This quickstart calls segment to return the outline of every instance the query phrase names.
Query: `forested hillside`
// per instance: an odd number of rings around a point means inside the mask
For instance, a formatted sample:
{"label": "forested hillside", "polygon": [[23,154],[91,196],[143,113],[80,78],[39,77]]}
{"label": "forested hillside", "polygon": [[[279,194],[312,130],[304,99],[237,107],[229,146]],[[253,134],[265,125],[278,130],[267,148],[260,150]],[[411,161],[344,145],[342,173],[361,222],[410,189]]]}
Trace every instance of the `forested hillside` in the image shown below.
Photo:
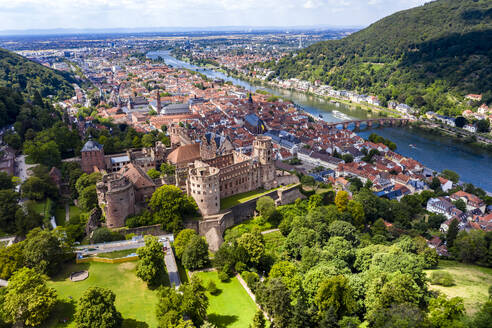
{"label": "forested hillside", "polygon": [[43,97],[50,95],[57,96],[61,98],[66,98],[72,96],[74,91],[71,83],[76,82],[71,74],[51,69],[4,49],[0,48],[0,87],[8,87],[20,92],[31,95],[36,91]]}
{"label": "forested hillside", "polygon": [[276,72],[271,78],[277,77],[283,79],[294,77],[313,81],[319,80],[336,88],[371,92],[386,100],[395,99],[420,108],[432,110],[456,106],[456,99],[445,94],[449,91],[454,95],[463,95],[469,93],[482,93],[486,102],[492,103],[492,0],[438,0],[419,7],[396,13],[383,19],[360,31],[340,40],[334,40],[317,43],[297,53],[283,58],[277,63],[272,62],[263,64]]}

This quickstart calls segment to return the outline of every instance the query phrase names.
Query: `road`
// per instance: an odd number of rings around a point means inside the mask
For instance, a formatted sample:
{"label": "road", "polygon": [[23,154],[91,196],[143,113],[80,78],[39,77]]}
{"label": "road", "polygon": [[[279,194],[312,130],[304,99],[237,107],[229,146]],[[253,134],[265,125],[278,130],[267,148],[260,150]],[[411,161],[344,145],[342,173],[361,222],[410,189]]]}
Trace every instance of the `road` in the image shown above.
{"label": "road", "polygon": [[180,285],[180,279],[177,265],[175,259],[173,251],[171,247],[171,244],[169,240],[166,240],[163,245],[167,248],[164,259],[167,271],[169,276],[170,284],[172,286],[174,285],[177,289]]}
{"label": "road", "polygon": [[29,176],[27,171],[32,166],[25,163],[25,155],[21,155],[16,157],[15,162],[15,173],[21,180],[23,183]]}
{"label": "road", "polygon": [[[137,238],[139,239],[96,244],[90,245],[81,245],[74,248],[78,256],[80,255],[85,256],[116,251],[140,248],[141,247],[145,246],[145,242],[143,238]],[[176,287],[176,288],[180,286],[180,281],[178,269],[170,242],[174,240],[174,235],[163,235],[161,236],[157,236],[159,240],[166,249],[164,260],[169,277],[170,283]]]}

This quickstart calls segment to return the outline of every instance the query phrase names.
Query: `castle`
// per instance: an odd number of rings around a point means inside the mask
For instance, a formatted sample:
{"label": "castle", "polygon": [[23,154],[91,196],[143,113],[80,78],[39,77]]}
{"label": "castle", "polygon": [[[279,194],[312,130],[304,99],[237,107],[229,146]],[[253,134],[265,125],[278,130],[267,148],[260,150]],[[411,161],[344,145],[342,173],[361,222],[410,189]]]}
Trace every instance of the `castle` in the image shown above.
{"label": "castle", "polygon": [[275,187],[275,170],[271,139],[264,136],[257,136],[254,141],[253,146],[253,152],[250,157],[239,152],[235,151],[211,158],[203,158],[200,160],[196,160],[188,166],[188,176],[186,184],[186,190],[188,194],[194,198],[203,216],[218,214],[220,210],[220,200],[233,195],[259,189],[270,189]]}
{"label": "castle", "polygon": [[[106,224],[110,229],[124,226],[126,217],[139,213],[145,206],[155,190],[164,184],[175,184],[188,194],[194,198],[202,215],[207,216],[219,213],[221,199],[237,194],[258,189],[270,189],[276,186],[273,148],[270,137],[258,136],[254,139],[252,154],[249,156],[234,150],[232,143],[228,138],[212,133],[207,133],[199,138],[193,139],[200,142],[193,142],[191,137],[186,138],[180,129],[170,131],[173,147],[169,149],[158,144],[153,148],[137,152],[128,151],[126,155],[105,156],[101,145],[90,140],[86,144],[82,153],[82,166],[85,172],[97,170],[106,172],[97,186],[98,203],[106,218]],[[175,166],[175,175],[172,179],[166,178],[151,179],[146,173],[150,168],[155,168],[165,161]]]}

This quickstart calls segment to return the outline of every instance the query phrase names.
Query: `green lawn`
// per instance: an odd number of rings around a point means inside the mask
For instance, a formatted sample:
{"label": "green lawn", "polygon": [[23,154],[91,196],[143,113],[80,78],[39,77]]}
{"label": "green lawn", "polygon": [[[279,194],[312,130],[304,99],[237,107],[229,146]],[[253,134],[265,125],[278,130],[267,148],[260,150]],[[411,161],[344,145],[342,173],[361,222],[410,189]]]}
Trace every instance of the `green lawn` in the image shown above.
{"label": "green lawn", "polygon": [[45,213],[46,204],[46,200],[42,200],[44,201],[33,201],[33,207],[35,211],[44,217]]}
{"label": "green lawn", "polygon": [[248,192],[238,194],[228,197],[221,199],[221,209],[227,209],[250,200],[261,196],[270,192],[278,189],[282,187],[278,187],[267,191],[263,189],[256,190]]}
{"label": "green lawn", "polygon": [[202,272],[196,273],[202,280],[204,286],[207,286],[209,281],[214,281],[220,291],[217,295],[211,295],[207,292],[209,299],[208,320],[219,328],[246,328],[250,325],[257,310],[256,305],[239,282],[235,277],[225,284],[218,279],[217,271],[212,272]]}
{"label": "green lawn", "polygon": [[57,225],[62,226],[64,226],[66,222],[66,215],[65,206],[63,205],[59,205],[55,210],[55,218]]}
{"label": "green lawn", "polygon": [[[60,320],[64,318],[72,318],[74,309],[74,305],[70,303],[69,297],[72,297],[74,301],[78,300],[88,287],[95,286],[102,287],[111,289],[116,294],[116,308],[122,313],[124,320],[124,327],[157,327],[157,321],[155,315],[155,307],[157,303],[157,298],[156,291],[149,290],[144,282],[137,278],[135,272],[136,262],[126,262],[119,264],[93,263],[75,264],[68,266],[63,274],[49,282],[49,286],[55,288],[61,301],[65,301],[65,304],[59,304],[51,320],[46,326],[49,327],[75,327],[74,323],[61,324]],[[71,282],[69,278],[70,272],[89,270],[89,275],[88,279],[78,282]]]}
{"label": "green lawn", "polygon": [[[438,270],[449,272],[453,277],[455,282],[455,286],[447,287],[435,285],[430,285],[430,289],[439,291],[450,297],[454,297],[458,296],[464,299],[465,306],[468,314],[474,314],[488,298],[488,289],[492,284],[492,268],[487,268],[465,264],[453,261],[440,260]],[[431,272],[436,270],[427,270],[426,273],[430,277]]]}
{"label": "green lawn", "polygon": [[69,211],[69,215],[71,219],[72,218],[80,215],[81,214],[81,210],[76,206],[74,205],[70,205]]}
{"label": "green lawn", "polygon": [[126,249],[128,250],[112,251],[114,252],[103,253],[97,254],[97,257],[103,258],[107,258],[112,259],[125,257],[133,253],[136,253],[137,249]]}

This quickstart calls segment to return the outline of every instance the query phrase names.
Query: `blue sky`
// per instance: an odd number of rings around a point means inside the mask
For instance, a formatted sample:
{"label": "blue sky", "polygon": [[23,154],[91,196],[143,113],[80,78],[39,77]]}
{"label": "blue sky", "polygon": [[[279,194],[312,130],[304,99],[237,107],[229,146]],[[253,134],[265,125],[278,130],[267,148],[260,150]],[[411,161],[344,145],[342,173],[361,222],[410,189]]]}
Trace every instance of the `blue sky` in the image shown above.
{"label": "blue sky", "polygon": [[300,26],[317,25],[340,26],[365,26],[394,12],[423,4],[429,0],[0,0],[0,30],[70,28],[165,27],[247,26]]}

